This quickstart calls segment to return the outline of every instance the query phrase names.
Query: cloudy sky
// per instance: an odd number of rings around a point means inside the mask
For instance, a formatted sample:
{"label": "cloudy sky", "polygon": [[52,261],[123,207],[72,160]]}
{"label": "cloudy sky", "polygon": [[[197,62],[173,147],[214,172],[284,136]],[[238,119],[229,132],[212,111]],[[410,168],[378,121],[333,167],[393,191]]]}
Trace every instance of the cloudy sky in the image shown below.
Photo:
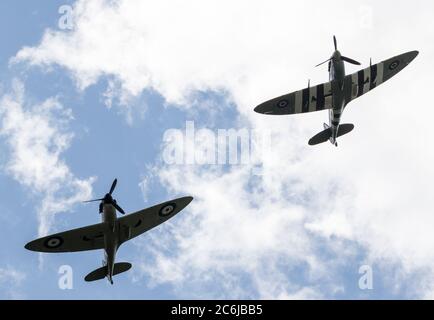
{"label": "cloudy sky", "polygon": [[[433,108],[428,87],[434,66],[433,1],[414,1],[410,7],[406,2],[351,1],[169,0],[148,1],[138,0],[55,0],[42,4],[21,0],[0,2],[0,225],[0,299],[69,299],[280,298],[337,299],[434,298],[434,211],[432,127]],[[307,146],[308,139],[321,130],[328,112],[276,117],[255,114],[252,109],[264,100],[305,87],[309,78],[312,84],[328,81],[327,67],[312,67],[332,55],[332,35],[336,35],[341,53],[368,65],[411,50],[420,50],[419,56],[396,77],[350,104],[341,121],[355,124],[355,131],[339,139],[338,149],[328,143],[314,147]],[[115,277],[113,287],[106,281],[86,283],[82,279],[89,272],[101,266],[102,251],[45,255],[24,250],[24,244],[36,237],[99,222],[97,204],[81,204],[83,200],[104,195],[115,176],[120,180],[114,196],[126,211],[132,212],[186,194],[196,199],[174,219],[119,248],[118,261],[129,261],[134,265],[131,271]],[[206,161],[220,155],[210,147],[223,129],[245,133],[253,146],[255,136],[269,136],[268,148],[244,150],[240,141],[237,160],[213,164]],[[62,266],[72,268],[73,289],[59,288]],[[194,161],[168,161],[175,145],[185,154],[195,154]],[[365,275],[372,274],[372,287],[359,286]],[[356,72],[359,67],[346,65],[347,73]],[[195,135],[185,133],[194,125]]]}

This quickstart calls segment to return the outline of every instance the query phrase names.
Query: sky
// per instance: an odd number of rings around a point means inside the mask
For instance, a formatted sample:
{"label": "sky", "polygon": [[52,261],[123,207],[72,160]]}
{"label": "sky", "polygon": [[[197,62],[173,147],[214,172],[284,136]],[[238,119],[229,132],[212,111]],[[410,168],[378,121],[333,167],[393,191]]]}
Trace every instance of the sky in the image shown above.
{"label": "sky", "polygon": [[[434,298],[434,203],[433,190],[432,105],[429,92],[434,52],[431,1],[414,1],[410,7],[403,1],[388,2],[364,1],[197,0],[179,1],[106,0],[33,2],[7,0],[0,3],[0,234],[0,299],[430,299]],[[256,114],[252,109],[265,100],[306,87],[309,78],[312,85],[328,81],[327,66],[313,67],[333,54],[332,35],[337,36],[338,48],[345,55],[361,62],[363,67],[408,51],[420,50],[419,56],[397,76],[347,106],[341,121],[355,124],[355,130],[339,139],[338,149],[327,143],[313,147],[306,143],[328,119],[327,111],[278,117]],[[83,277],[102,264],[103,251],[57,254],[40,254],[23,249],[26,243],[38,237],[100,222],[97,204],[82,204],[84,200],[104,196],[114,178],[119,178],[114,197],[128,213],[182,196],[193,195],[194,201],[174,218],[120,247],[116,260],[133,263],[132,270],[114,277],[114,286],[105,281],[86,283]],[[231,144],[219,134],[235,135],[235,153],[231,153]],[[361,67],[346,64],[348,75]],[[70,286],[62,286],[66,269]]]}

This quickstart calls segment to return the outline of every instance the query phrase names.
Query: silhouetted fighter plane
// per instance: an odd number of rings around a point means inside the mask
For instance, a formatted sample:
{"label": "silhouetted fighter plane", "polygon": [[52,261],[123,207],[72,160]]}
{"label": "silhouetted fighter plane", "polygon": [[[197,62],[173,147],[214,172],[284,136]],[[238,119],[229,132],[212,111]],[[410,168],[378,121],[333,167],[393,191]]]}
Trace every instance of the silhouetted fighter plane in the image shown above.
{"label": "silhouetted fighter plane", "polygon": [[153,228],[171,218],[183,209],[192,201],[193,197],[185,197],[176,199],[118,218],[115,211],[125,214],[124,210],[118,205],[112,195],[117,183],[117,179],[115,179],[112,184],[110,191],[102,199],[91,200],[85,202],[101,201],[99,207],[99,211],[102,216],[102,222],[100,223],[68,231],[55,234],[38,239],[28,243],[25,248],[32,251],[45,252],[49,253],[72,252],[91,250],[104,249],[105,258],[102,267],[95,270],[88,274],[85,278],[86,281],[93,281],[102,279],[106,277],[112,285],[113,283],[112,276],[127,271],[131,268],[131,264],[126,262],[115,263],[115,259],[117,251],[122,244],[132,239]]}
{"label": "silhouetted fighter plane", "polygon": [[329,124],[324,123],[324,130],[313,137],[309,141],[309,145],[315,145],[328,140],[337,147],[337,137],[341,136],[353,130],[354,124],[340,124],[340,119],[343,111],[348,103],[373,89],[382,83],[388,80],[399,72],[404,68],[418,55],[418,51],[413,51],[402,54],[376,64],[359,71],[350,75],[345,75],[345,69],[344,62],[359,65],[361,64],[354,60],[341,55],[337,48],[336,38],[333,37],[335,50],[331,58],[316,66],[318,66],[328,62],[329,82],[310,87],[295,92],[272,99],[261,104],[254,109],[258,113],[274,115],[294,114],[310,112],[329,109]]}

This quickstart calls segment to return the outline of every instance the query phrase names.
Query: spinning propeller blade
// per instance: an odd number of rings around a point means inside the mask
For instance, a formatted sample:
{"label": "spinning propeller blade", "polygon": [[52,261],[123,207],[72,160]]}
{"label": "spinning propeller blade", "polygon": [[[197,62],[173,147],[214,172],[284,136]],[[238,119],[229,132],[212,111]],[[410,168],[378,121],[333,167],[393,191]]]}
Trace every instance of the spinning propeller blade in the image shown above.
{"label": "spinning propeller blade", "polygon": [[113,205],[121,214],[125,214],[125,211],[115,202],[114,201]]}
{"label": "spinning propeller blade", "polygon": [[114,179],[114,180],[110,189],[109,194],[111,195],[113,192],[115,188],[117,183],[117,179]]}
{"label": "spinning propeller blade", "polygon": [[343,56],[341,57],[343,61],[356,65],[361,65],[361,63],[350,58]]}
{"label": "spinning propeller blade", "polygon": [[99,199],[97,199],[85,201],[82,202],[84,203],[88,203],[92,202],[101,201],[105,199],[103,198]]}
{"label": "spinning propeller blade", "polygon": [[125,211],[117,204],[116,200],[112,198],[112,194],[114,191],[116,187],[117,183],[117,179],[114,179],[114,180],[111,186],[109,193],[106,194],[104,198],[97,199],[85,201],[83,202],[86,203],[99,201],[103,201],[104,202],[100,204],[100,212],[102,212],[102,204],[112,204],[116,209],[118,211],[122,214],[125,214]]}
{"label": "spinning propeller blade", "polygon": [[325,61],[315,66],[316,67],[320,66],[321,65],[330,61],[332,59],[330,58]]}
{"label": "spinning propeller blade", "polygon": [[[352,59],[344,56],[341,56],[341,59],[346,62],[352,64],[356,65],[360,65],[362,64],[357,61]],[[333,36],[333,39],[335,51],[337,51],[337,41],[335,36]],[[321,63],[315,66],[316,67],[317,67],[323,64],[332,60],[334,58],[332,57]],[[336,54],[332,55],[335,56],[335,55]]]}

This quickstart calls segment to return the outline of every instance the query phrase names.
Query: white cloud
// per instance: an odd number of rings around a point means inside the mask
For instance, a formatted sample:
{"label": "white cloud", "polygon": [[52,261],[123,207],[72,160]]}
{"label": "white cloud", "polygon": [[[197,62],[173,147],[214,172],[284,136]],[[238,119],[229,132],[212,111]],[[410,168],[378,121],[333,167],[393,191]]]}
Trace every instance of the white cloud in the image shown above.
{"label": "white cloud", "polygon": [[55,98],[50,98],[40,104],[29,105],[25,99],[24,85],[19,80],[14,80],[12,92],[3,95],[0,100],[0,135],[6,143],[10,152],[4,169],[18,182],[27,188],[34,194],[42,198],[38,211],[39,224],[38,235],[45,235],[49,230],[56,213],[69,211],[73,205],[91,196],[93,178],[83,179],[76,178],[62,158],[62,153],[69,148],[73,134],[68,131],[68,125],[72,118],[71,110],[66,108]]}
{"label": "white cloud", "polygon": [[26,279],[26,274],[10,266],[6,267],[0,267],[0,286],[1,290],[4,295],[3,299],[4,298],[13,299],[23,299],[23,295],[19,289],[20,285]]}
{"label": "white cloud", "polygon": [[25,274],[10,267],[6,267],[8,268],[0,268],[0,284],[9,283],[16,285],[18,285],[26,278]]}
{"label": "white cloud", "polygon": [[[154,233],[153,239],[155,244],[155,265],[150,264],[147,270],[156,282],[170,282],[181,286],[186,283],[215,282],[213,274],[223,281],[218,284],[224,287],[223,283],[230,287],[221,293],[209,292],[208,295],[216,297],[228,295],[238,298],[236,289],[239,285],[236,275],[247,273],[256,286],[264,286],[260,291],[263,296],[276,296],[276,291],[284,290],[286,285],[276,288],[266,288],[267,282],[263,278],[283,279],[282,272],[273,264],[282,259],[289,258],[284,264],[290,270],[292,266],[308,249],[309,244],[301,232],[295,232],[300,226],[303,209],[286,202],[286,206],[281,203],[268,202],[263,195],[257,201],[267,201],[258,209],[250,208],[249,194],[245,191],[243,183],[250,172],[237,171],[224,175],[202,172],[200,181],[197,172],[188,170],[191,167],[169,168],[160,171],[162,183],[175,189],[177,193],[193,194],[198,198],[191,204],[193,212],[185,213],[176,223],[169,234]],[[228,195],[238,194],[228,202]],[[256,295],[257,288],[254,289],[249,295]],[[147,262],[143,261],[146,269]],[[236,279],[230,281],[231,276]],[[275,274],[271,271],[275,268]]]}
{"label": "white cloud", "polygon": [[[274,128],[273,153],[264,157],[264,176],[251,189],[246,187],[252,178],[246,168],[233,168],[228,174],[192,168],[158,166],[160,180],[172,191],[194,194],[198,199],[192,204],[191,214],[178,221],[170,234],[153,237],[155,263],[145,270],[156,282],[167,281],[186,286],[189,281],[225,276],[226,293],[242,296],[247,293],[229,276],[234,268],[244,268],[260,297],[294,297],[322,289],[311,283],[302,288],[286,276],[288,265],[306,263],[313,278],[339,287],[326,271],[354,255],[352,250],[334,239],[348,240],[366,250],[369,262],[398,265],[404,276],[395,278],[405,282],[421,270],[425,270],[421,281],[431,279],[434,263],[432,229],[434,225],[432,191],[434,150],[428,146],[434,137],[431,128],[432,111],[429,93],[423,89],[431,80],[433,44],[425,40],[433,37],[430,14],[433,2],[421,1],[409,7],[403,3],[372,3],[368,1],[356,4],[346,1],[292,3],[288,1],[106,1],[77,1],[75,8],[76,26],[72,33],[48,29],[38,47],[22,48],[13,61],[42,66],[58,65],[69,70],[81,90],[107,75],[117,80],[110,83],[106,96],[111,102],[117,95],[125,105],[129,98],[139,96],[143,90],[155,90],[169,102],[189,109],[191,95],[198,90],[226,91],[233,100],[242,119],[257,130]],[[270,117],[254,114],[251,109],[262,100],[305,86],[305,80],[311,77],[312,83],[326,81],[325,68],[312,70],[312,66],[331,55],[331,34],[338,35],[338,46],[344,54],[366,63],[371,55],[374,61],[417,48],[422,53],[410,66],[390,82],[352,103],[345,112],[342,120],[357,122],[355,131],[341,140],[341,148],[335,149],[326,144],[313,148],[306,147],[306,139],[321,129],[321,122],[327,118],[325,113],[288,117]],[[340,256],[330,264],[319,257],[319,243]],[[177,255],[164,254],[166,243],[177,243]],[[417,284],[416,295],[422,296],[431,290]],[[273,273],[266,272],[265,264],[273,266]]]}

